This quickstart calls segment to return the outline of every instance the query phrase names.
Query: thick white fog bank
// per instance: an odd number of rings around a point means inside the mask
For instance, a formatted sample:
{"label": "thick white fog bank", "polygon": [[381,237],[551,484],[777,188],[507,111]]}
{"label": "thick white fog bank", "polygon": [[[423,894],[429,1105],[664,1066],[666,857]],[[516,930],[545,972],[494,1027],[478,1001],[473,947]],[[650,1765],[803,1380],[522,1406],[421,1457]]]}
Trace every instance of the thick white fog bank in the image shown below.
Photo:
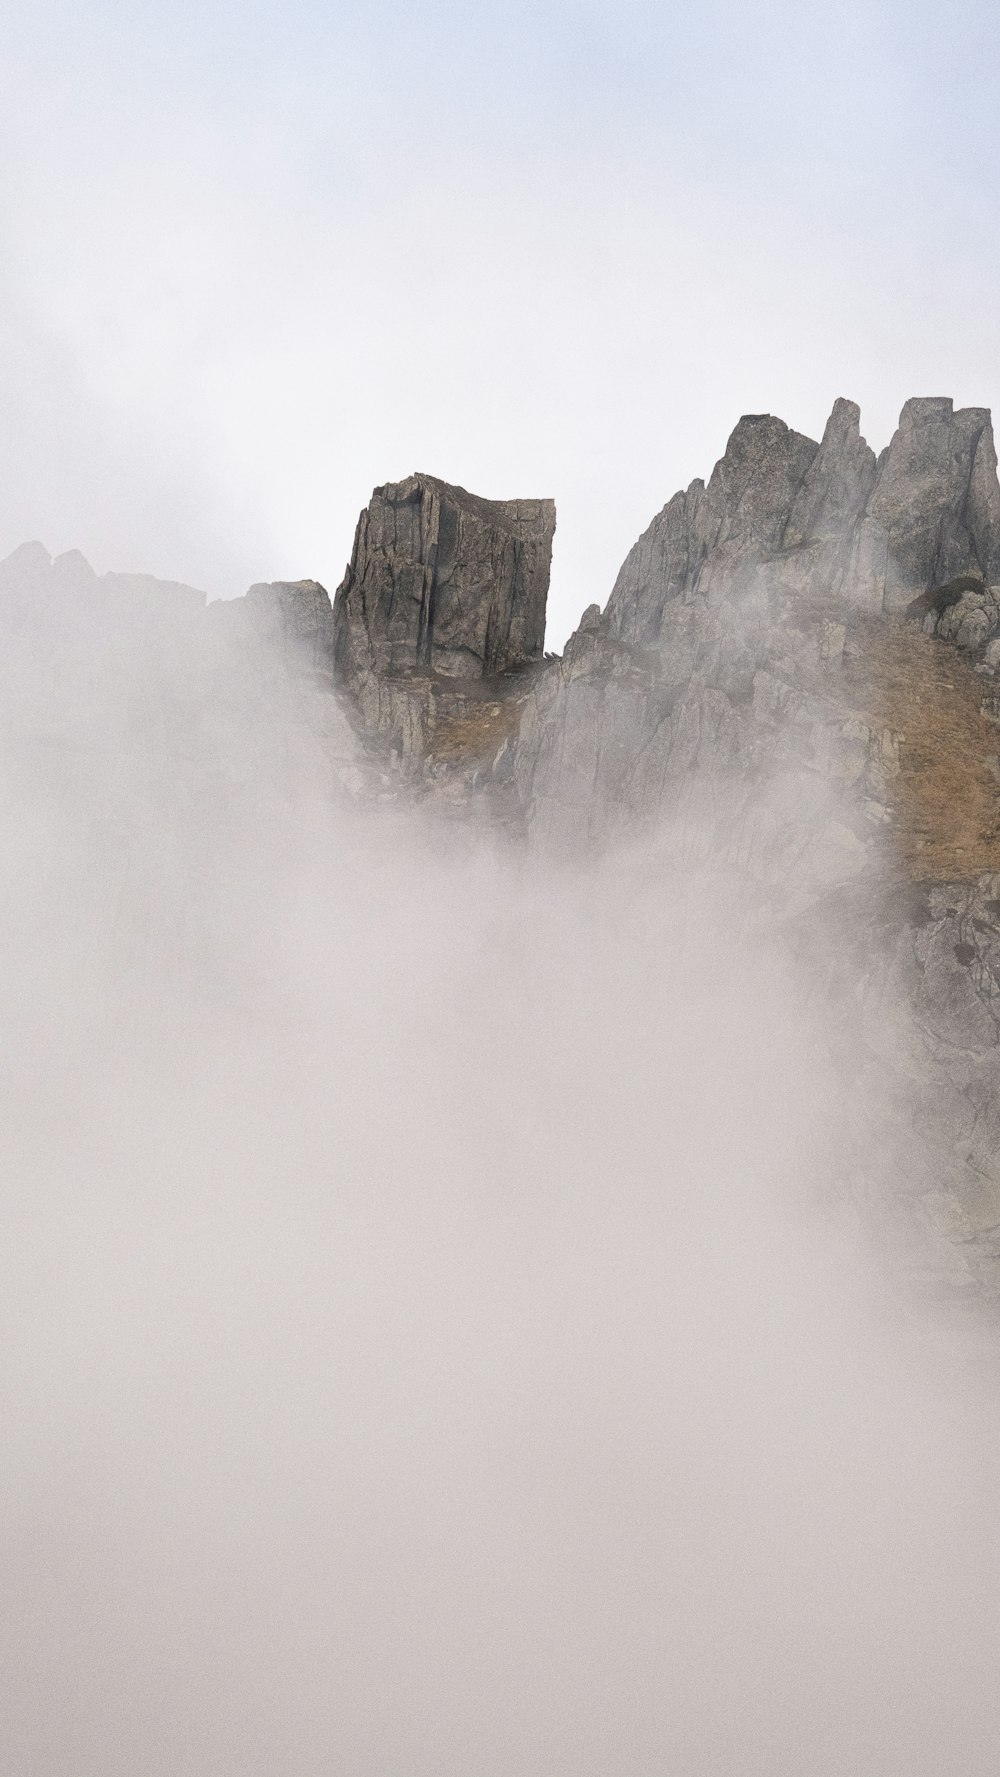
{"label": "thick white fog bank", "polygon": [[398,814],[339,809],[277,671],[255,679],[192,616],[158,638],[71,640],[38,617],[6,638],[3,748],[5,1229],[0,1258],[6,1566],[0,1766],[28,1777],[479,1777],[733,1777],[915,1777],[990,1770],[999,1734],[998,1384],[985,1328],[974,1351],[895,1292],[842,1199],[861,1117],[828,1062],[820,1012],[804,1012],[777,948],[745,935],[725,893],[635,860],[586,875],[552,872]]}

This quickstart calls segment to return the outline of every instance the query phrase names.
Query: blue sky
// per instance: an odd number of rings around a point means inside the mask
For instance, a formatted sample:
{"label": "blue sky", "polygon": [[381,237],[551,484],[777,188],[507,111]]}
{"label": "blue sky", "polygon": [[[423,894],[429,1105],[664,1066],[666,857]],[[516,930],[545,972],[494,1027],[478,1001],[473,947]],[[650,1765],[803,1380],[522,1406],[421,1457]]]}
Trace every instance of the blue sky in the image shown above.
{"label": "blue sky", "polygon": [[490,495],[554,495],[559,509],[550,640],[559,643],[586,602],[605,599],[629,543],[676,487],[710,470],[740,412],[769,410],[817,436],[838,393],[860,400],[869,441],[884,444],[907,395],[935,392],[989,405],[997,391],[1000,305],[997,203],[998,29],[996,9],[973,0],[951,5],[623,4],[455,5],[268,3],[53,4],[8,0],[0,35],[0,390],[8,420],[0,453],[0,550],[30,535],[88,551],[97,566],[146,567],[232,595],[256,577],[312,573],[335,586],[372,485],[422,467]]}

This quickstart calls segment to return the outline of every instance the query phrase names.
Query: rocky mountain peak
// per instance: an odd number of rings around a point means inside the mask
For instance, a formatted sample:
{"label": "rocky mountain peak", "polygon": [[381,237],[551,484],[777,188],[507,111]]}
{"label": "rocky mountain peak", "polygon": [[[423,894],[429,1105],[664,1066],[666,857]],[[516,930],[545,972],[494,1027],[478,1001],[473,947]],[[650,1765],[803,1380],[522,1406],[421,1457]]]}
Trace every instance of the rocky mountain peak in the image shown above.
{"label": "rocky mountain peak", "polygon": [[358,711],[364,734],[409,756],[426,752],[431,734],[444,722],[473,719],[471,713],[490,702],[489,685],[541,662],[555,513],[552,500],[487,500],[430,476],[418,474],[376,489],[358,524],[351,560],[335,598],[333,612],[334,653],[340,681]]}
{"label": "rocky mountain peak", "polygon": [[414,475],[402,482],[376,489],[358,524],[352,558],[334,602],[337,661],[346,678],[362,672],[401,673],[422,670],[453,678],[482,678],[519,668],[541,657],[555,512],[552,500],[486,500],[426,475]]}
{"label": "rocky mountain peak", "polygon": [[860,410],[857,403],[838,397],[825,428],[822,441],[795,496],[781,539],[784,548],[796,548],[815,543],[831,545],[843,555],[845,543],[853,537],[864,512],[876,478],[876,458],[860,433]]}
{"label": "rocky mountain peak", "polygon": [[990,413],[985,407],[954,410],[949,398],[922,398],[906,402],[859,528],[857,559],[859,586],[874,607],[897,611],[929,587],[975,571],[989,583],[1000,578],[1000,499]]}
{"label": "rocky mountain peak", "polygon": [[729,439],[725,453],[715,467],[707,486],[705,505],[716,523],[710,541],[712,547],[772,549],[780,546],[792,502],[818,452],[817,444],[770,415],[748,415],[740,419]]}

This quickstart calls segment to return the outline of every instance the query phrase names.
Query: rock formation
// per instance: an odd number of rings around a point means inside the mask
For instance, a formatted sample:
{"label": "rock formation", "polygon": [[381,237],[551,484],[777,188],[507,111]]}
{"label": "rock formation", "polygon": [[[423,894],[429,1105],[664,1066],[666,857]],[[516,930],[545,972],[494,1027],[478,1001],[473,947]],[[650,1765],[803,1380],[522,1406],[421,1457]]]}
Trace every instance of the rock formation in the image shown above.
{"label": "rock formation", "polygon": [[333,611],[328,593],[316,580],[294,582],[256,583],[241,600],[217,601],[209,607],[211,623],[240,637],[245,647],[253,637],[260,650],[266,650],[272,660],[280,658],[294,675],[309,672],[319,675],[332,691],[334,671],[334,634]]}
{"label": "rock formation", "polygon": [[483,701],[483,686],[541,661],[555,513],[551,500],[488,501],[423,474],[376,489],[358,524],[351,560],[334,602],[334,650],[339,677],[358,708],[364,733],[408,755],[422,755],[439,720],[461,718]]}
{"label": "rock formation", "polygon": [[[1000,493],[989,413],[934,399],[907,402],[893,440],[878,462],[859,435],[857,407],[838,400],[819,447],[767,415],[743,418],[706,487],[699,481],[669,502],[626,558],[605,612],[588,611],[561,658],[531,689],[512,756],[513,797],[533,842],[566,857],[644,834],[688,865],[696,861],[745,881],[749,905],[765,906],[794,933],[803,965],[846,1010],[852,1067],[868,1073],[877,1098],[902,1109],[895,1137],[909,1154],[909,1214],[950,1235],[955,1277],[1000,1289],[1000,740],[993,680],[1000,664]],[[886,1027],[891,1007],[908,1006],[906,1029]]]}
{"label": "rock formation", "polygon": [[[811,837],[826,855],[834,850],[847,877],[862,868],[866,823],[888,820],[883,764],[848,770],[841,758],[856,755],[860,735],[875,762],[885,750],[876,696],[845,702],[840,665],[861,647],[862,620],[907,608],[948,580],[958,594],[948,610],[927,612],[927,622],[990,668],[985,655],[1000,623],[991,587],[1000,577],[1000,500],[989,414],[982,409],[953,410],[949,400],[908,401],[893,440],[878,463],[860,435],[858,407],[838,400],[819,446],[766,415],[741,419],[706,487],[699,480],[669,502],[626,558],[603,616],[582,623],[560,663],[533,691],[522,727],[514,778],[526,820],[560,839],[589,838],[669,810],[693,774],[727,783],[727,808],[719,817],[738,846],[731,803],[739,781],[759,809],[754,783],[794,764],[810,781],[852,779],[858,792],[848,820],[840,798]],[[750,850],[766,876],[775,870],[766,834],[756,819]]]}
{"label": "rock formation", "polygon": [[334,604],[337,661],[348,674],[367,669],[388,674],[423,669],[455,677],[485,677],[527,664],[541,656],[555,511],[552,501],[490,501],[427,476],[415,475],[403,482],[378,488],[359,520],[351,562]]}
{"label": "rock formation", "polygon": [[1000,577],[1000,492],[997,485],[997,461],[988,409],[970,408],[954,412],[950,399],[908,400],[881,467],[858,536],[858,582],[877,607],[897,611],[926,588],[975,571],[991,584]]}

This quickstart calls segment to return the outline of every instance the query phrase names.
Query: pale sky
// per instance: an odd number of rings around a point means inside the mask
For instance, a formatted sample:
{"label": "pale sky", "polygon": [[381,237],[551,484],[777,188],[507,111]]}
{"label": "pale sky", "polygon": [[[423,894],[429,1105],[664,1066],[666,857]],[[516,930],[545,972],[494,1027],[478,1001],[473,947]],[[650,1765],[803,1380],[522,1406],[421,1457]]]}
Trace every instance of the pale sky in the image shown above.
{"label": "pale sky", "polygon": [[859,400],[868,441],[882,447],[907,396],[932,393],[989,405],[1000,391],[999,11],[985,2],[840,4],[561,0],[497,5],[299,0],[7,0],[0,35],[0,553],[35,535],[54,550],[80,546],[99,568],[144,569],[234,596],[254,579],[314,575],[334,590],[349,552],[357,514],[375,484],[424,468],[490,497],[554,496],[559,512],[548,644],[559,646],[587,602],[605,602],[625,551],[675,488],[709,472],[741,412],[769,410],[816,437],[837,394]]}

